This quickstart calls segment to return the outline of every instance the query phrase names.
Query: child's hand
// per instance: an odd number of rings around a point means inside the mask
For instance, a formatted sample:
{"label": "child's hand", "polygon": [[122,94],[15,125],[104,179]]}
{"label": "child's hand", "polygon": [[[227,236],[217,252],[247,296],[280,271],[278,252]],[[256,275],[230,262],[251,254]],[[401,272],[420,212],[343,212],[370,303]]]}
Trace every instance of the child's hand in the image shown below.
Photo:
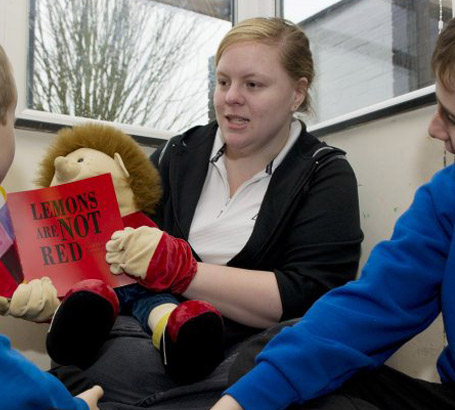
{"label": "child's hand", "polygon": [[235,399],[228,395],[224,395],[211,409],[212,410],[243,410],[243,409]]}
{"label": "child's hand", "polygon": [[95,386],[83,392],[77,396],[79,398],[85,401],[89,407],[90,410],[99,410],[98,406],[98,402],[102,397],[104,393],[102,388],[99,386]]}

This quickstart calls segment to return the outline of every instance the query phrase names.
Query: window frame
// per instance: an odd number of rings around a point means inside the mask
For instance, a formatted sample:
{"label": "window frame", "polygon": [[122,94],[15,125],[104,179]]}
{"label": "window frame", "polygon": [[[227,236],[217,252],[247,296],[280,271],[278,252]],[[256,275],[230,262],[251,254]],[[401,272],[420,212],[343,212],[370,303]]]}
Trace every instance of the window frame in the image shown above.
{"label": "window frame", "polygon": [[[351,127],[371,121],[395,115],[399,113],[412,110],[426,106],[436,104],[437,101],[435,91],[435,86],[434,84],[405,94],[356,110],[347,113],[333,118],[329,120],[323,121],[308,127],[309,132],[316,136],[320,137],[332,133],[344,130]],[[283,7],[282,0],[275,0],[275,8],[279,17],[283,17]],[[455,17],[455,0],[452,0],[452,16]]]}
{"label": "window frame", "polygon": [[[28,0],[0,0],[0,42],[4,47],[12,63],[18,91],[18,103],[16,113],[16,128],[21,128],[49,132],[56,132],[61,128],[87,121],[86,118],[51,113],[28,109],[26,103],[27,58],[28,42]],[[321,136],[341,130],[370,121],[394,115],[401,112],[411,110],[436,103],[434,85],[432,85],[349,113],[318,123],[308,128],[314,135]],[[233,0],[233,24],[244,19],[257,16],[283,16],[282,0]],[[148,127],[116,123],[114,125],[131,135],[141,143],[151,146],[157,146],[176,134],[171,131],[155,129]],[[452,0],[452,12],[455,17],[455,0]]]}
{"label": "window frame", "polygon": [[[9,57],[14,68],[14,75],[18,91],[18,102],[16,112],[15,128],[28,129],[53,133],[64,127],[70,126],[87,121],[87,118],[45,112],[27,108],[27,56],[29,32],[28,25],[28,0],[0,0],[0,41]],[[232,0],[233,10],[233,24],[243,19],[259,15],[272,16],[276,14],[275,5],[275,0]],[[152,146],[157,146],[174,136],[175,132],[165,130],[155,129],[148,127],[114,123],[114,125],[131,135],[142,144]],[[96,122],[108,123],[104,121],[89,119]]]}

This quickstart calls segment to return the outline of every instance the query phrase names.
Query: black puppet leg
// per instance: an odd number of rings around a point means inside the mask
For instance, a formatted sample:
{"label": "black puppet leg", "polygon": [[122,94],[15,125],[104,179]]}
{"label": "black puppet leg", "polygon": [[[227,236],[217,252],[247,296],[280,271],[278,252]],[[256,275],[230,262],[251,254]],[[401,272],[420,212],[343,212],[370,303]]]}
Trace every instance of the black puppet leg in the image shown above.
{"label": "black puppet leg", "polygon": [[210,304],[205,302],[192,300],[181,303],[170,315],[161,339],[160,350],[165,369],[172,378],[179,383],[185,384],[192,383],[205,377],[210,374],[223,359],[224,355],[224,326],[221,314]]}
{"label": "black puppet leg", "polygon": [[100,280],[86,280],[78,283],[67,293],[60,306],[54,315],[47,337],[46,344],[49,356],[60,365],[74,365],[83,370],[92,363],[101,347],[107,338],[119,311],[119,304],[118,299],[113,289]]}

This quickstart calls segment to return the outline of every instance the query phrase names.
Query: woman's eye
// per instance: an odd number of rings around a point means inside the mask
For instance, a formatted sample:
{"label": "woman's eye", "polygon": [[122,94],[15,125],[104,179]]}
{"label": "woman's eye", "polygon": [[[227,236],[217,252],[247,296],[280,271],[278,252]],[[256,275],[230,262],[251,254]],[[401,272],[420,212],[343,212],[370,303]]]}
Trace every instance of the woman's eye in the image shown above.
{"label": "woman's eye", "polygon": [[76,161],[79,163],[83,162],[84,160],[84,158],[80,158]]}

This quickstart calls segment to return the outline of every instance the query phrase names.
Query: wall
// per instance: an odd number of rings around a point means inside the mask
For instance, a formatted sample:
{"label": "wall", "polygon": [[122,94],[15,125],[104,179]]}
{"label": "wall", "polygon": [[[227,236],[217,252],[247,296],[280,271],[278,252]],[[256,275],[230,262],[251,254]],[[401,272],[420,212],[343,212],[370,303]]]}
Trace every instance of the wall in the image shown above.
{"label": "wall", "polygon": [[[395,220],[410,204],[416,187],[429,180],[432,174],[443,167],[445,162],[453,161],[451,157],[446,158],[442,144],[428,138],[426,130],[434,107],[428,107],[373,122],[324,137],[324,140],[347,151],[349,160],[357,174],[361,206],[362,224],[365,235],[362,259],[362,265],[375,243],[390,236]],[[443,340],[441,323],[437,322],[423,335],[411,342],[390,360],[393,365],[413,375],[432,380],[436,377],[434,360],[441,348]],[[21,130],[17,130],[17,152],[15,162],[4,184],[5,188],[10,191],[33,188],[32,178],[38,162],[51,139],[52,135]],[[49,359],[45,353],[44,342],[47,325],[38,325],[9,318],[1,319],[0,332],[7,334],[12,339],[12,344],[45,369],[49,367]]]}

